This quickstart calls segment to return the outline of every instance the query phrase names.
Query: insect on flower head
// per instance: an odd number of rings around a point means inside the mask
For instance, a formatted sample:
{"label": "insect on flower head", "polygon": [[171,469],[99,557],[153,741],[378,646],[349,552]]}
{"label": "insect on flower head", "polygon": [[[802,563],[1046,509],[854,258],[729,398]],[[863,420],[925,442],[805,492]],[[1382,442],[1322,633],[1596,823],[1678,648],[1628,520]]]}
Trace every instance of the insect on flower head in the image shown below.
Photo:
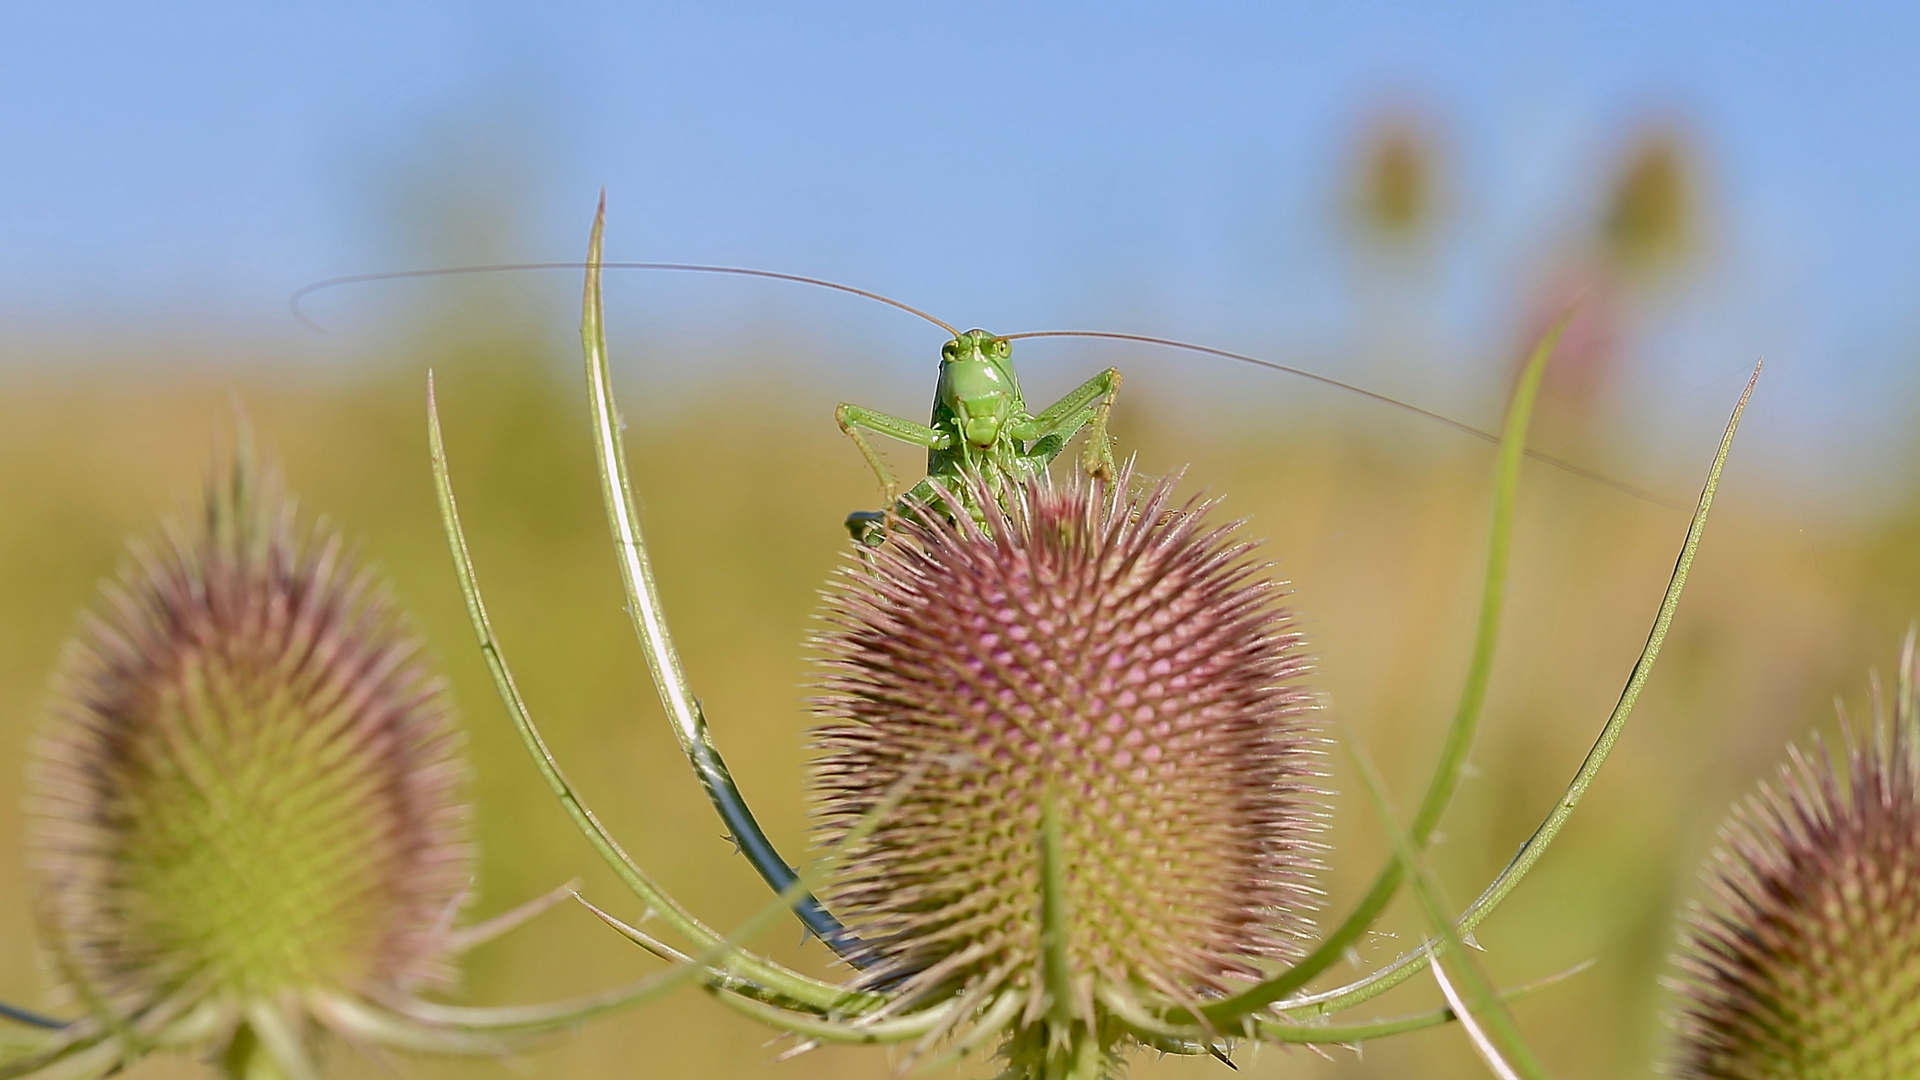
{"label": "insect on flower head", "polygon": [[869,982],[914,1001],[964,995],[1004,1022],[1015,1073],[1056,1052],[1112,1054],[1127,1037],[1126,1018],[1220,996],[1240,980],[1259,979],[1258,961],[1295,955],[1311,906],[1318,763],[1300,636],[1273,600],[1280,591],[1229,526],[1208,526],[1203,504],[1174,505],[1169,481],[1133,496],[1129,469],[1111,485],[1082,478],[1060,487],[1042,478],[948,503],[987,507],[987,522],[927,511],[902,522],[894,541],[846,568],[829,599],[825,684],[815,784],[826,839],[837,840],[914,766],[927,774],[848,861],[827,897],[869,950]]}

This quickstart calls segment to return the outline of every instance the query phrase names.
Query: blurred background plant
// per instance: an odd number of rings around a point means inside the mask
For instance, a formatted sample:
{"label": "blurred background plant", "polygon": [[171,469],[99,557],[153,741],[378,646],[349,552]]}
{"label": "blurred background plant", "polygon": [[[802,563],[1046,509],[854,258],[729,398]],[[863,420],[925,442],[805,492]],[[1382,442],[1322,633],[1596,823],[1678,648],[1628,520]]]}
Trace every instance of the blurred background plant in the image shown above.
{"label": "blurred background plant", "polygon": [[[238,14],[215,5],[167,13],[19,9],[0,34],[0,119],[11,147],[0,200],[0,757],[21,761],[58,648],[129,535],[183,500],[237,388],[305,498],[349,524],[416,618],[468,719],[482,918],[571,876],[618,895],[525,764],[474,652],[436,518],[421,419],[424,369],[434,365],[474,552],[516,671],[575,782],[663,880],[721,926],[754,912],[766,894],[719,836],[665,726],[619,605],[577,379],[575,274],[367,288],[313,298],[320,337],[285,316],[287,294],[329,274],[478,260],[577,258],[581,201],[605,182],[622,210],[608,256],[722,261],[838,277],[998,331],[1075,327],[1168,333],[1324,370],[1490,427],[1521,347],[1570,295],[1587,292],[1592,355],[1536,427],[1540,446],[1685,500],[1754,355],[1771,359],[1660,669],[1583,815],[1479,940],[1503,983],[1599,957],[1591,972],[1514,1007],[1539,1054],[1564,1078],[1638,1074],[1669,1045],[1658,979],[1724,809],[1780,756],[1920,610],[1911,315],[1920,284],[1919,119],[1885,111],[1920,80],[1896,46],[1916,31],[1903,12],[1667,14],[1655,5],[1457,12],[1151,12],[605,9],[550,15],[444,8]],[[630,450],[669,614],[728,761],[783,848],[804,846],[805,640],[850,510],[874,504],[872,479],[830,420],[843,398],[909,416],[924,408],[940,341],[880,309],[777,288],[632,276],[613,282]],[[1182,357],[1033,344],[1019,359],[1046,400],[1108,363],[1127,374],[1114,432],[1153,475],[1182,465],[1281,560],[1331,704],[1368,739],[1397,793],[1421,782],[1464,662],[1483,532],[1488,448],[1331,392]],[[1457,897],[1497,871],[1584,752],[1645,632],[1685,516],[1537,466],[1524,475],[1513,604],[1475,765],[1431,862]],[[537,1076],[884,1076],[884,1059],[834,1047],[776,1065],[758,1030],[687,992],[530,1054]],[[647,970],[588,915],[562,912],[471,955],[469,1001],[538,1001],[615,983]],[[1246,1076],[1483,1076],[1459,1034],[1441,1030],[1327,1058],[1268,1049],[1237,1061]],[[1386,851],[1355,784],[1338,776],[1330,904],[1351,899]],[[0,999],[46,1005],[25,889],[0,879]],[[0,868],[24,866],[18,770],[0,770]],[[1404,903],[1365,957],[1390,955],[1422,926]],[[506,1076],[507,1063],[407,1063],[412,1076]],[[1211,1061],[1139,1061],[1137,1076],[1222,1075]],[[763,942],[782,961],[826,971],[820,945]],[[196,1076],[195,1067],[155,1061],[130,1076]],[[342,1055],[329,1076],[383,1075]]]}

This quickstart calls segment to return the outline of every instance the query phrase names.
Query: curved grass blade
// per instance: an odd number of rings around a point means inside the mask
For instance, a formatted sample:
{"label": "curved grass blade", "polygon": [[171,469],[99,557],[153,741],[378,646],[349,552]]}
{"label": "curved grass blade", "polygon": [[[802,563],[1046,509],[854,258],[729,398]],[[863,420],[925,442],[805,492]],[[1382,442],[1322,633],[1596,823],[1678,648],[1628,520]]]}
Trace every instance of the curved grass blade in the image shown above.
{"label": "curved grass blade", "polygon": [[[1649,636],[1612,713],[1559,800],[1510,861],[1455,923],[1458,933],[1467,934],[1486,918],[1516,887],[1546,851],[1593,782],[1618,739],[1651,672],[1670,627],[1700,543],[1722,472],[1743,414],[1759,377],[1761,365],[1757,363],[1724,431]],[[1317,1014],[1330,1013],[1369,1000],[1418,973],[1426,963],[1425,946],[1405,953],[1386,966],[1347,985],[1321,993],[1289,999],[1280,1006],[1287,1013],[1309,1008]]]}
{"label": "curved grass blade", "polygon": [[[524,744],[549,787],[582,834],[623,883],[669,926],[699,948],[711,948],[722,940],[721,935],[700,922],[652,880],[622,849],[573,789],[532,720],[491,629],[461,525],[449,475],[443,437],[430,374],[428,393],[429,440],[436,490],[443,523],[469,617],[498,694]],[[742,953],[728,958],[725,966],[798,1007],[820,1011],[860,1012],[881,1002],[877,995],[859,994],[800,974],[775,963]]]}
{"label": "curved grass blade", "polygon": [[[879,998],[870,996],[858,998],[853,1009],[797,1011],[793,1001],[741,976],[738,972],[717,967],[709,967],[699,977],[707,989],[767,1005],[786,1015],[839,1015],[864,1017],[881,1015]],[[663,942],[581,897],[575,896],[576,901],[613,930],[658,958],[677,965],[694,963],[695,958]]]}
{"label": "curved grass blade", "polygon": [[[591,410],[606,513],[618,554],[628,611],[674,733],[704,789],[744,855],[771,888],[783,893],[795,879],[794,869],[779,854],[751,812],[712,740],[702,710],[690,687],[669,632],[641,531],[620,433],[621,424],[612,387],[605,338],[601,282],[605,203],[603,192],[592,230],[587,260],[581,335],[586,361]],[[809,930],[849,961],[860,955],[858,942],[809,892],[799,897],[792,909]]]}
{"label": "curved grass blade", "polygon": [[[1573,313],[1569,311],[1548,329],[1531,353],[1512,394],[1503,423],[1497,459],[1487,561],[1474,642],[1466,678],[1433,773],[1409,831],[1416,850],[1424,850],[1456,790],[1483,711],[1505,603],[1515,503],[1527,432],[1545,369]],[[1299,990],[1345,954],[1383,913],[1403,882],[1402,861],[1390,858],[1356,907],[1312,952],[1278,976],[1203,1009],[1207,1023],[1226,1026]]]}

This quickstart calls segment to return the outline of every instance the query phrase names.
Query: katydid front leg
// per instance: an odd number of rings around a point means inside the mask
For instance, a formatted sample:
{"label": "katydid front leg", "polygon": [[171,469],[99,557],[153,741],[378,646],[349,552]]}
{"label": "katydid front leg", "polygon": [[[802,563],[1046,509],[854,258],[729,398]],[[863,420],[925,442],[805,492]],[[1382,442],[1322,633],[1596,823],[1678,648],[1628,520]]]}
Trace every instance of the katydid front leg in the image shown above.
{"label": "katydid front leg", "polygon": [[1111,408],[1121,383],[1118,369],[1110,368],[1097,374],[1026,422],[1009,426],[1010,434],[1021,441],[1035,443],[1034,450],[1043,452],[1047,461],[1052,459],[1070,438],[1084,427],[1089,429],[1087,441],[1081,456],[1081,466],[1086,475],[1111,480],[1115,470],[1107,427]]}
{"label": "katydid front leg", "polygon": [[948,449],[954,440],[951,434],[919,423],[855,405],[843,403],[836,408],[836,419],[842,431],[852,440],[879,480],[883,493],[883,511],[856,511],[848,515],[844,524],[856,542],[866,546],[875,546],[884,540],[884,523],[887,511],[894,506],[897,496],[897,483],[891,471],[872,445],[862,433],[863,429],[932,451]]}

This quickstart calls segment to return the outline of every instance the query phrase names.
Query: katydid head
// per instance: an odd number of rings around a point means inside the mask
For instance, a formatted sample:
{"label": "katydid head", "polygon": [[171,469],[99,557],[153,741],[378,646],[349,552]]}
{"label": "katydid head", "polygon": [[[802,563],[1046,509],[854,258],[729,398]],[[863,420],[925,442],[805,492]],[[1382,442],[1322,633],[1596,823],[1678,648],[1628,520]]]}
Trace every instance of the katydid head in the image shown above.
{"label": "katydid head", "polygon": [[943,347],[936,401],[936,415],[943,410],[950,414],[957,430],[967,442],[979,447],[988,447],[998,439],[1005,424],[1024,408],[1011,360],[1011,342],[976,328],[957,335]]}

